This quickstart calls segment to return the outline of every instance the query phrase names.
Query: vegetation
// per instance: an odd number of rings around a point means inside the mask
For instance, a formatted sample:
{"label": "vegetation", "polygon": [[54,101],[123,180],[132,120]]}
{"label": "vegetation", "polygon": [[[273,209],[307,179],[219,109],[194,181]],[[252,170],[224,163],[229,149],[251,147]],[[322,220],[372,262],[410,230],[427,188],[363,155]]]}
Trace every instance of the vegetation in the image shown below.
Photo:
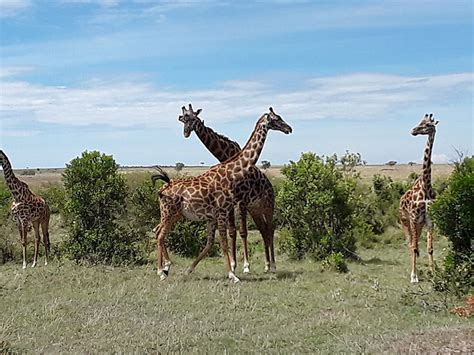
{"label": "vegetation", "polygon": [[352,231],[354,224],[353,212],[355,208],[351,197],[355,188],[355,180],[350,176],[344,174],[336,165],[338,161],[336,157],[321,158],[312,153],[304,153],[298,162],[292,162],[281,170],[286,178],[278,192],[278,200],[283,226],[288,229],[280,243],[281,250],[294,258],[301,259],[308,255],[317,260],[322,260],[330,256],[334,253],[339,253],[346,257],[353,257],[355,249],[355,239]]}
{"label": "vegetation", "polygon": [[[349,273],[319,272],[323,264],[312,260],[294,261],[282,256],[277,259],[279,272],[275,275],[264,274],[262,266],[264,258],[262,252],[252,253],[252,275],[240,275],[243,283],[230,286],[223,275],[222,258],[205,258],[192,276],[181,273],[189,266],[189,260],[174,256],[170,277],[164,282],[159,282],[153,265],[121,267],[77,265],[68,261],[55,262],[48,266],[22,272],[17,264],[1,265],[0,280],[1,313],[0,340],[7,352],[74,353],[108,352],[137,353],[201,352],[206,353],[405,353],[413,351],[424,353],[469,351],[473,348],[472,321],[449,313],[453,300],[432,292],[428,282],[413,287],[409,284],[406,249],[400,246],[385,246],[378,250],[358,250],[363,262],[349,262]],[[261,243],[260,235],[251,232],[249,244]],[[445,238],[439,238],[440,249],[446,245]]]}
{"label": "vegetation", "polygon": [[261,168],[265,170],[270,168],[271,166],[271,162],[266,160],[263,160],[261,163]]}
{"label": "vegetation", "polygon": [[[68,164],[62,184],[48,184],[33,188],[50,204],[53,213],[50,232],[55,259],[49,266],[20,272],[21,252],[16,225],[9,217],[11,196],[4,182],[0,180],[0,264],[0,299],[0,352],[189,352],[197,350],[204,352],[271,352],[298,353],[321,352],[436,352],[468,351],[473,348],[472,321],[449,313],[450,309],[465,302],[457,297],[472,289],[472,249],[467,249],[466,237],[472,234],[472,158],[459,166],[449,181],[436,178],[434,185],[440,196],[432,206],[432,217],[439,230],[435,239],[436,260],[443,260],[443,265],[429,281],[415,286],[409,284],[409,260],[398,220],[399,197],[413,182],[417,175],[393,179],[380,175],[362,179],[359,174],[364,163],[360,155],[347,152],[339,159],[335,156],[324,158],[308,153],[283,169],[284,178],[269,175],[277,195],[276,238],[282,253],[277,255],[277,275],[263,274],[263,243],[258,232],[251,229],[249,239],[252,275],[239,275],[243,283],[230,286],[224,277],[221,257],[204,259],[192,276],[182,274],[190,263],[205,242],[205,225],[181,221],[166,238],[174,263],[167,282],[160,283],[155,272],[155,239],[152,230],[159,222],[158,186],[153,188],[149,173],[120,173],[112,157],[96,152],[86,152]],[[424,260],[420,259],[420,273],[425,275]],[[144,265],[122,266],[145,261]],[[28,250],[30,260],[34,249],[30,246]]]}
{"label": "vegetation", "polygon": [[175,165],[175,169],[178,173],[179,172],[184,168],[185,164],[181,162],[177,162]]}
{"label": "vegetation", "polygon": [[442,235],[446,236],[450,242],[450,247],[449,252],[444,261],[444,269],[437,274],[435,279],[438,289],[443,290],[449,290],[458,293],[467,293],[473,289],[474,285],[474,248],[473,244],[474,228],[474,157],[466,157],[462,162],[456,166],[455,170],[449,180],[446,189],[437,198],[431,207],[430,212],[436,227]]}
{"label": "vegetation", "polygon": [[67,223],[69,227],[69,238],[66,242],[65,248],[69,257],[77,261],[84,260],[95,263],[120,263],[134,261],[138,256],[138,249],[137,242],[140,236],[135,231],[119,225],[120,218],[124,212],[126,193],[126,184],[122,175],[118,173],[118,166],[112,157],[95,151],[91,152],[86,151],[79,157],[74,159],[68,164],[64,174],[64,184],[67,197],[65,207]]}

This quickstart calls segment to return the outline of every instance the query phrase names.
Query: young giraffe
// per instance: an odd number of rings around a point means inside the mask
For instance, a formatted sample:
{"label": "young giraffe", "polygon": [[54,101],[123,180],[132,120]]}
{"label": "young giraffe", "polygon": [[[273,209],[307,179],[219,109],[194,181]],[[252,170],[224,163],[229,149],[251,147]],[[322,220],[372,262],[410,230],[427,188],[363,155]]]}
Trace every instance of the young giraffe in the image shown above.
{"label": "young giraffe", "polygon": [[262,115],[257,122],[251,136],[242,151],[232,158],[225,162],[212,167],[206,172],[192,179],[170,180],[166,173],[155,175],[154,179],[160,179],[166,182],[159,191],[161,216],[160,223],[155,229],[157,241],[158,273],[162,280],[166,278],[171,263],[164,242],[166,235],[172,226],[183,216],[191,220],[206,220],[208,239],[204,249],[193,263],[188,271],[192,272],[199,261],[208,253],[214,242],[216,227],[219,232],[221,247],[229,279],[234,282],[240,282],[231,268],[227,242],[227,227],[229,215],[233,212],[236,202],[242,200],[242,195],[248,191],[250,183],[247,177],[255,171],[254,167],[262,150],[269,130],[279,130],[288,135],[293,129],[278,115],[270,107],[270,112]]}
{"label": "young giraffe", "polygon": [[[273,187],[268,178],[257,167],[253,167],[252,175],[256,178],[248,182],[250,190],[243,194],[243,200],[239,201],[240,221],[240,235],[242,240],[244,261],[243,266],[243,272],[246,273],[250,272],[247,238],[248,234],[247,229],[247,210],[250,214],[260,232],[264,241],[266,262],[265,267],[265,272],[276,272],[276,265],[274,255],[274,231],[273,224],[274,202],[274,194]],[[206,147],[221,163],[233,157],[241,151],[239,144],[205,126],[204,123],[198,116],[202,110],[193,111],[192,105],[190,103],[188,109],[182,106],[182,115],[179,116],[178,120],[184,123],[184,137],[187,138],[192,134],[193,130],[201,141]],[[236,250],[236,230],[234,213],[229,214],[229,233],[231,240],[231,266],[234,272],[237,263]]]}
{"label": "young giraffe", "polygon": [[433,269],[433,242],[432,237],[433,225],[427,213],[427,209],[429,205],[434,199],[435,195],[431,185],[431,155],[438,121],[434,121],[433,114],[426,114],[419,124],[412,130],[411,134],[415,136],[418,135],[428,135],[428,139],[423,158],[423,174],[417,179],[412,188],[401,197],[399,210],[400,218],[404,233],[408,240],[412,260],[411,283],[417,283],[418,279],[416,271],[416,259],[419,255],[418,244],[422,229],[426,224],[427,230],[427,249],[429,261],[429,267]]}
{"label": "young giraffe", "polygon": [[14,174],[8,158],[2,150],[0,150],[0,164],[2,165],[6,182],[12,194],[14,201],[11,210],[13,218],[17,221],[20,234],[20,240],[23,250],[23,269],[27,267],[26,257],[27,233],[30,228],[30,222],[35,230],[35,248],[34,259],[32,267],[36,266],[39,251],[40,237],[40,228],[41,226],[43,237],[43,242],[45,249],[45,266],[48,262],[48,256],[50,249],[49,233],[48,229],[49,227],[50,211],[48,205],[41,197],[36,195],[31,192],[28,186],[25,182],[19,180]]}

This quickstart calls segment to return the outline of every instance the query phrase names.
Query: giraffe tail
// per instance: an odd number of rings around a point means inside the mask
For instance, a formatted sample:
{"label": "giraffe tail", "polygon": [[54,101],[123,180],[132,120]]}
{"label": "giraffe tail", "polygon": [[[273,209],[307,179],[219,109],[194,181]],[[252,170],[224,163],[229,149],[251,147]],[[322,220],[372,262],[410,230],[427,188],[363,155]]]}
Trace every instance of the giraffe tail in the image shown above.
{"label": "giraffe tail", "polygon": [[158,172],[158,173],[151,176],[151,179],[152,181],[154,187],[157,180],[162,180],[166,182],[167,183],[169,183],[171,180],[169,176],[161,167],[157,166],[154,168],[159,171]]}

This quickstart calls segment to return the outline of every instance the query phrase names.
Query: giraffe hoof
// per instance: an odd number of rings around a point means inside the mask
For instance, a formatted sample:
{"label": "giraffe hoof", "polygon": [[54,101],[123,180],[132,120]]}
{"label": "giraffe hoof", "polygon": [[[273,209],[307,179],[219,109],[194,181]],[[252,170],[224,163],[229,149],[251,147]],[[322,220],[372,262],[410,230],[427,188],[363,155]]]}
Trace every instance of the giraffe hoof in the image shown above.
{"label": "giraffe hoof", "polygon": [[33,263],[31,266],[31,268],[35,268],[36,264],[37,263]]}
{"label": "giraffe hoof", "polygon": [[159,269],[158,274],[160,277],[160,281],[164,281],[168,276],[168,272],[163,271],[165,270],[160,270]]}
{"label": "giraffe hoof", "polygon": [[25,264],[23,264],[22,269],[26,269],[27,267],[27,265]]}
{"label": "giraffe hoof", "polygon": [[243,273],[245,274],[249,274],[250,273],[250,269],[249,266],[245,266],[243,269]]}
{"label": "giraffe hoof", "polygon": [[229,272],[229,275],[228,276],[230,281],[235,284],[240,282],[240,280],[233,272]]}
{"label": "giraffe hoof", "polygon": [[192,274],[194,270],[193,268],[188,268],[185,272],[186,275]]}
{"label": "giraffe hoof", "polygon": [[411,276],[411,283],[418,283],[419,281],[417,275],[414,273],[412,273]]}

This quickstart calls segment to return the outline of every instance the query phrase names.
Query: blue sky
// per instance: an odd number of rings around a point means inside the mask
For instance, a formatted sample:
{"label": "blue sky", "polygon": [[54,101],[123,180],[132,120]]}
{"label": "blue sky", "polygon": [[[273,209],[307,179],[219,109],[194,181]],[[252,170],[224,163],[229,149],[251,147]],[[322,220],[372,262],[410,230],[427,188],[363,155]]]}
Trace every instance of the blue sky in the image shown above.
{"label": "blue sky", "polygon": [[271,131],[261,158],[277,164],[299,159],[301,152],[312,151],[321,154],[343,153],[346,149],[361,153],[369,163],[420,161],[425,141],[424,137],[412,137],[409,133],[425,113],[433,112],[439,121],[433,160],[442,163],[454,158],[454,147],[473,154],[473,5],[471,1],[250,1],[44,0],[0,0],[0,147],[9,155],[14,167],[60,167],[85,150],[97,149],[113,155],[121,165],[173,164],[178,161],[191,165],[216,162],[195,137],[183,139],[181,123],[177,121],[181,106],[190,102],[203,109],[201,116],[209,126],[244,145],[257,118],[271,106],[294,128],[292,136]]}

